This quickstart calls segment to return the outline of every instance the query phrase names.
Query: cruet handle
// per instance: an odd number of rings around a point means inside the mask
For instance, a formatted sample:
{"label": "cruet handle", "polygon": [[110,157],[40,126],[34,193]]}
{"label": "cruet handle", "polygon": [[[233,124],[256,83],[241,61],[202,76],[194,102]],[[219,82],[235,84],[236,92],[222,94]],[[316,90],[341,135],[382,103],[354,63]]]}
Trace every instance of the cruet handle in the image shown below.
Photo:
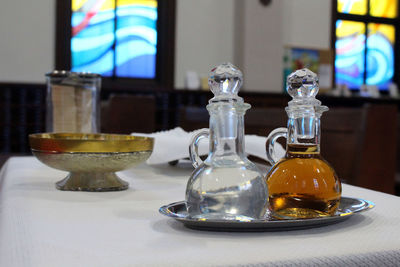
{"label": "cruet handle", "polygon": [[199,167],[202,163],[203,162],[200,157],[198,151],[199,143],[201,139],[210,137],[209,136],[209,129],[202,129],[193,136],[189,147],[189,153],[192,164],[195,168]]}
{"label": "cruet handle", "polygon": [[275,148],[275,143],[278,138],[282,137],[287,138],[288,129],[281,127],[283,128],[279,128],[275,129],[268,135],[266,143],[266,150],[267,160],[271,163],[269,164],[273,165],[281,158],[277,158],[274,152]]}

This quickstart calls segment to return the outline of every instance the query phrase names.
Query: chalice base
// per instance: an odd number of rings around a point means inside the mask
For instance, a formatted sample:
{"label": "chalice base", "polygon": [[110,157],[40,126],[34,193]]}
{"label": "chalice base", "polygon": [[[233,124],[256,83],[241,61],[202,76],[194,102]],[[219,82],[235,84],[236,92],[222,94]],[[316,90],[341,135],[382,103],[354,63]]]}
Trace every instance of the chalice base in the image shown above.
{"label": "chalice base", "polygon": [[86,191],[95,192],[118,191],[125,190],[129,187],[129,183],[119,178],[114,172],[100,173],[87,172],[83,173],[70,172],[67,177],[60,181],[56,183],[56,188],[60,190],[67,191]]}

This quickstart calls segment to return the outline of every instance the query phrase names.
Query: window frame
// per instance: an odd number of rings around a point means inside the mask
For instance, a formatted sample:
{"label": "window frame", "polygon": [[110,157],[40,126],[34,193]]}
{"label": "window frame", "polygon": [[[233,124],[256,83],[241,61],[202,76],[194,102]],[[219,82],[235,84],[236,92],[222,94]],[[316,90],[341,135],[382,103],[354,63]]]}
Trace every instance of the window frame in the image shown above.
{"label": "window frame", "polygon": [[[336,56],[336,20],[344,20],[360,22],[364,23],[366,31],[366,38],[368,31],[367,23],[379,23],[391,25],[395,26],[395,42],[393,47],[394,51],[394,72],[393,76],[392,81],[393,82],[400,86],[400,77],[399,73],[400,69],[400,1],[398,2],[397,7],[397,18],[390,18],[374,17],[369,14],[370,6],[370,0],[367,0],[367,15],[357,15],[351,14],[341,13],[337,11],[337,0],[332,0],[332,15],[331,38],[331,47],[333,51],[333,83],[336,87],[336,68],[335,64]],[[367,71],[367,63],[366,56],[368,48],[365,43],[364,60],[364,68],[365,68],[363,80],[366,81]],[[352,90],[360,90],[355,88],[349,88]],[[380,90],[384,92],[389,90]]]}
{"label": "window frame", "polygon": [[[153,79],[130,78],[116,77],[102,77],[102,88],[106,90],[171,90],[174,86],[174,66],[175,44],[175,18],[176,0],[158,0],[157,37],[156,73],[156,75]],[[71,18],[72,13],[71,6],[71,0],[56,0],[56,30],[55,59],[55,68],[61,70],[71,70],[71,31],[72,33]]]}

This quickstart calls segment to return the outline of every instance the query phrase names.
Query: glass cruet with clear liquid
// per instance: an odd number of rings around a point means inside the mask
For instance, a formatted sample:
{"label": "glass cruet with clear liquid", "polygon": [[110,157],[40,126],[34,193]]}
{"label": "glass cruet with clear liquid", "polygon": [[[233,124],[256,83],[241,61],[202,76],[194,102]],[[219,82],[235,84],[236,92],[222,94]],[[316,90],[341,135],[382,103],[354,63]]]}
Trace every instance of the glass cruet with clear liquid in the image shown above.
{"label": "glass cruet with clear liquid", "polygon": [[[187,211],[191,218],[216,220],[233,220],[246,221],[264,218],[267,209],[268,193],[267,186],[263,175],[256,165],[247,159],[244,146],[244,113],[251,107],[237,95],[242,82],[242,72],[230,63],[224,63],[211,70],[209,77],[209,86],[214,95],[207,106],[210,115],[209,128],[198,133],[193,137],[189,148],[190,152],[190,157],[195,168],[188,182],[186,192]],[[209,138],[209,155],[203,162],[199,157],[198,148],[199,141],[204,138]]]}
{"label": "glass cruet with clear liquid", "polygon": [[[320,118],[323,112],[328,110],[327,106],[322,106],[320,101],[315,98],[319,90],[317,75],[307,69],[300,69],[289,75],[287,79],[287,90],[292,99],[286,108],[289,120],[286,128],[279,128],[272,131],[267,139],[267,158],[273,166],[267,174],[266,178],[269,191],[269,208],[272,216],[280,219],[314,218],[334,215],[339,205],[341,194],[341,184],[333,168],[320,156]],[[286,137],[287,141],[286,153],[285,157],[279,160],[274,157],[274,144],[279,137]]]}

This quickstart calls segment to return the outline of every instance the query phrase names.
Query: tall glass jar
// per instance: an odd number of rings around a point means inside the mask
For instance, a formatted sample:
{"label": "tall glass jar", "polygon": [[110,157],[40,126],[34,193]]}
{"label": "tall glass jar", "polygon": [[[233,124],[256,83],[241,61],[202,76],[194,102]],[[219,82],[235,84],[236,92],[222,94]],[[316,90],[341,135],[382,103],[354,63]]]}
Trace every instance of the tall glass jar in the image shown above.
{"label": "tall glass jar", "polygon": [[[322,157],[320,153],[320,118],[323,112],[329,109],[315,98],[318,91],[318,79],[316,75],[307,69],[300,69],[287,77],[287,92],[294,98],[288,104],[286,110],[289,118],[287,128],[278,128],[271,132],[267,139],[267,155],[270,162],[273,166],[266,176],[269,192],[270,209],[272,216],[285,219],[302,218],[311,218],[329,216],[333,215],[338,208],[341,195],[341,184],[334,170]],[[280,137],[287,137],[286,156],[279,160],[272,157],[275,140]]]}
{"label": "tall glass jar", "polygon": [[[207,108],[210,114],[210,130],[204,130],[193,137],[190,147],[190,154],[192,162],[195,168],[187,184],[186,197],[188,214],[193,218],[216,220],[236,220],[245,221],[257,219],[262,219],[265,215],[267,208],[268,193],[266,183],[261,172],[256,165],[247,159],[244,146],[244,114],[251,106],[244,102],[237,94],[242,83],[242,73],[236,67],[229,63],[225,63],[213,69],[209,76],[209,85],[215,96],[209,101]],[[198,154],[198,143],[203,138],[209,138],[210,153],[203,163]]]}
{"label": "tall glass jar", "polygon": [[98,74],[77,72],[61,71],[55,71],[46,74],[47,86],[46,128],[46,132],[62,132],[95,133],[100,132],[100,96],[101,76]]}

